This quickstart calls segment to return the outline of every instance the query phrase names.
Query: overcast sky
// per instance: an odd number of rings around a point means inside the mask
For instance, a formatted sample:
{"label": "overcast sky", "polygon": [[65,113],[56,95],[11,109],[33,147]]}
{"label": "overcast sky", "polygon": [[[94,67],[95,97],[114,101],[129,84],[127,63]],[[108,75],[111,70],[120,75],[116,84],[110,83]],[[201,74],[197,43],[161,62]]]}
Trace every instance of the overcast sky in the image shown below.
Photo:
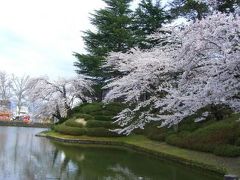
{"label": "overcast sky", "polygon": [[[4,71],[8,73],[13,73],[17,75],[29,75],[34,76],[47,75],[54,79],[61,76],[69,77],[75,75],[73,63],[76,59],[72,56],[72,52],[84,52],[84,45],[80,35],[82,35],[81,31],[92,28],[89,21],[89,13],[93,13],[93,10],[103,8],[105,4],[100,0],[89,0],[85,1],[75,0],[0,0],[0,71]],[[138,0],[133,1],[137,5]]]}
{"label": "overcast sky", "polygon": [[85,1],[75,0],[0,0],[0,70],[19,75],[28,74],[32,76],[47,75],[55,78],[59,76],[72,76],[75,74],[73,64],[75,59],[72,55],[73,50],[79,52],[83,51],[83,43],[81,39],[81,30],[85,30],[90,28],[89,19],[89,13],[96,9],[104,7],[104,3],[100,0],[89,0]]}

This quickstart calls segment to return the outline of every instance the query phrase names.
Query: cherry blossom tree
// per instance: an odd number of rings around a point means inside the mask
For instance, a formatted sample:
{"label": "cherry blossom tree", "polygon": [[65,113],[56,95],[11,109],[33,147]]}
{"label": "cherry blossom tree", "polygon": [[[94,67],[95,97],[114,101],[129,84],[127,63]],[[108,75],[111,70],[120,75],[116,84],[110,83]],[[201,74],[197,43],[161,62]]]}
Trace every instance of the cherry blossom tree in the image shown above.
{"label": "cherry blossom tree", "polygon": [[78,77],[66,79],[64,78],[59,79],[56,81],[52,81],[47,77],[33,78],[29,84],[29,98],[32,104],[33,113],[36,118],[44,118],[42,117],[48,118],[52,116],[60,119],[67,116],[70,112],[73,107],[80,103],[85,102],[91,101],[92,90],[91,88],[92,82],[86,79],[82,76],[78,76]]}
{"label": "cherry blossom tree", "polygon": [[[159,39],[159,45],[149,50],[144,50],[133,49],[129,52],[125,53],[111,53],[105,66],[109,66],[118,71],[122,72],[123,76],[112,80],[105,88],[109,90],[105,98],[105,102],[113,101],[120,98],[130,105],[129,107],[118,114],[115,122],[121,125],[123,129],[117,129],[116,132],[128,134],[135,128],[144,128],[145,124],[151,121],[159,121],[162,126],[171,126],[180,122],[185,118],[195,113],[200,109],[210,104],[216,105],[221,104],[227,105],[234,111],[240,111],[240,17],[237,15],[217,13],[213,14],[201,20],[196,21],[183,26],[173,27],[169,27],[161,30],[161,33],[156,33],[150,37]],[[196,121],[204,120],[209,112],[205,112]]]}

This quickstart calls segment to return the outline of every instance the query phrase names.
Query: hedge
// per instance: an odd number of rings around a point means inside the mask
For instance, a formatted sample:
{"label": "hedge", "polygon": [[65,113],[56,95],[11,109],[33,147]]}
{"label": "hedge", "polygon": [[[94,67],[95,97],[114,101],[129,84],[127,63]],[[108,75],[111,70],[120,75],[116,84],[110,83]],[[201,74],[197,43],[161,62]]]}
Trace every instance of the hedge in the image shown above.
{"label": "hedge", "polygon": [[[63,123],[63,124],[58,125],[54,127],[54,130],[57,132],[68,135],[80,136],[83,135],[91,136],[108,137],[112,137],[123,136],[113,132],[112,132],[107,128],[102,127],[88,128],[72,127],[65,124],[67,123]],[[111,122],[106,122],[109,123]]]}
{"label": "hedge", "polygon": [[124,135],[118,134],[114,132],[108,131],[110,130],[102,127],[98,127],[100,128],[87,128],[87,130],[86,135],[90,136],[105,137],[117,137],[122,136]]}
{"label": "hedge", "polygon": [[90,103],[92,104],[88,104],[84,106],[80,109],[80,113],[81,112],[85,114],[92,114],[92,112],[101,111],[102,109],[102,103]]}
{"label": "hedge", "polygon": [[113,119],[113,116],[99,115],[97,115],[93,118],[95,118],[95,120],[102,121],[111,121],[112,122],[113,121],[112,117]]}
{"label": "hedge", "polygon": [[82,118],[86,121],[90,120],[94,120],[95,118],[92,116],[88,114],[76,113],[69,119],[77,119]]}
{"label": "hedge", "polygon": [[240,156],[240,147],[235,146],[231,145],[227,145],[229,144],[226,145],[222,145],[216,146],[213,152],[216,155],[222,156],[233,157]]}
{"label": "hedge", "polygon": [[82,124],[75,121],[78,119],[70,119],[66,121],[65,124],[66,126],[75,127],[83,128],[85,126]]}
{"label": "hedge", "polygon": [[86,127],[91,128],[100,127],[109,128],[107,129],[116,128],[119,126],[116,124],[111,123],[113,122],[107,121],[102,121],[94,120],[91,120],[87,121]]}
{"label": "hedge", "polygon": [[[195,132],[184,131],[170,135],[166,137],[166,142],[169,144],[174,145],[185,148],[197,150],[207,152],[212,152],[217,154],[218,155],[231,156],[236,156],[236,151],[237,146],[232,146],[237,143],[237,138],[240,131],[240,123],[239,123],[232,121],[233,122],[225,121],[221,121],[223,122],[218,122],[196,130]],[[217,147],[222,147],[226,146],[226,151],[228,152],[224,152],[221,148],[218,150],[214,148]],[[232,151],[232,155],[231,154]]]}
{"label": "hedge", "polygon": [[63,124],[55,126],[54,129],[56,131],[63,134],[70,135],[77,135],[75,136],[85,135],[87,130],[86,128],[82,128],[76,127],[66,126],[63,122]]}

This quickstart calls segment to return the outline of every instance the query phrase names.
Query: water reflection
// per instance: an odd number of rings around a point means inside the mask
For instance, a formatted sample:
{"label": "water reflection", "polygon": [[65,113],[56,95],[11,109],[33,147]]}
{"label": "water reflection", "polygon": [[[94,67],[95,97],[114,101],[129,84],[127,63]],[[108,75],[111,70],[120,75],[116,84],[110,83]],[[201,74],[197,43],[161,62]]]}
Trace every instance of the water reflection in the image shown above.
{"label": "water reflection", "polygon": [[90,146],[66,145],[48,140],[44,138],[35,137],[35,134],[43,130],[44,129],[7,127],[0,127],[0,180],[42,180],[49,179],[86,180],[90,179],[105,180],[123,180],[127,179],[134,180],[138,180],[142,179],[147,180],[153,179],[160,180],[214,180],[219,178],[202,174],[201,172],[178,165],[162,161],[134,152],[111,147],[97,146],[98,147]]}

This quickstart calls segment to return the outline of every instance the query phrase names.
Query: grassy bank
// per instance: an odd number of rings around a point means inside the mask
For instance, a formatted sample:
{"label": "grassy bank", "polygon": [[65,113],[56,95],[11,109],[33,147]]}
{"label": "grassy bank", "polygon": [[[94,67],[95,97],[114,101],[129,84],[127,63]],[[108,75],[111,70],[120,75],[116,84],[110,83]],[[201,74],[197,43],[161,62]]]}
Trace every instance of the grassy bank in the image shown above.
{"label": "grassy bank", "polygon": [[212,118],[208,120],[201,122],[197,122],[199,123],[194,122],[194,118],[190,118],[180,123],[177,131],[172,128],[157,128],[156,124],[147,125],[145,129],[141,131],[136,133],[144,135],[150,139],[162,142],[166,142],[167,144],[198,151],[205,152],[209,152],[219,156],[232,157],[240,157],[240,114],[230,114],[222,120],[216,120]]}
{"label": "grassy bank", "polygon": [[199,152],[185,149],[174,146],[169,145],[164,142],[159,142],[150,140],[142,135],[134,135],[126,137],[99,137],[79,136],[65,135],[52,131],[42,133],[42,135],[52,139],[64,142],[75,143],[95,144],[114,145],[130,148],[139,151],[153,155],[162,158],[170,160],[191,166],[211,171],[219,174],[223,174],[228,173],[240,175],[240,158],[229,158],[216,156],[212,154],[203,152]]}
{"label": "grassy bank", "polygon": [[[165,142],[168,144],[183,148],[205,152],[209,152],[219,156],[234,157],[240,157],[240,120],[240,114],[234,114],[227,108],[217,108],[218,110],[209,114],[207,120],[196,123],[195,120],[198,116],[197,114],[186,119],[178,125],[178,130],[171,128],[158,128],[161,122],[151,122],[145,126],[144,130],[137,129],[132,133],[145,136],[150,139],[161,142]],[[119,128],[118,125],[111,123],[113,122],[112,118],[120,111],[124,108],[124,105],[120,103],[111,103],[106,105],[102,103],[93,103],[89,104],[83,104],[73,109],[72,113],[65,122],[54,127],[54,130],[62,134],[78,136],[83,135],[94,137],[116,137],[123,136],[108,130]],[[221,121],[217,117],[221,115]]]}
{"label": "grassy bank", "polygon": [[[107,105],[100,103],[92,103],[90,104],[83,104],[73,109],[72,113],[65,122],[54,127],[54,132],[48,132],[47,136],[56,140],[77,143],[104,144],[118,145],[145,152],[156,156],[161,157],[197,167],[210,170],[222,174],[226,173],[231,173],[240,175],[240,114],[234,114],[227,108],[217,108],[217,110],[209,113],[207,120],[195,123],[195,120],[198,116],[198,113],[182,121],[177,128],[158,128],[159,122],[148,123],[143,130],[136,130],[128,137],[109,131],[109,129],[113,129],[118,128],[118,125],[111,123],[113,122],[112,118],[125,107],[120,103],[112,103]],[[203,109],[199,113],[202,114]]]}

